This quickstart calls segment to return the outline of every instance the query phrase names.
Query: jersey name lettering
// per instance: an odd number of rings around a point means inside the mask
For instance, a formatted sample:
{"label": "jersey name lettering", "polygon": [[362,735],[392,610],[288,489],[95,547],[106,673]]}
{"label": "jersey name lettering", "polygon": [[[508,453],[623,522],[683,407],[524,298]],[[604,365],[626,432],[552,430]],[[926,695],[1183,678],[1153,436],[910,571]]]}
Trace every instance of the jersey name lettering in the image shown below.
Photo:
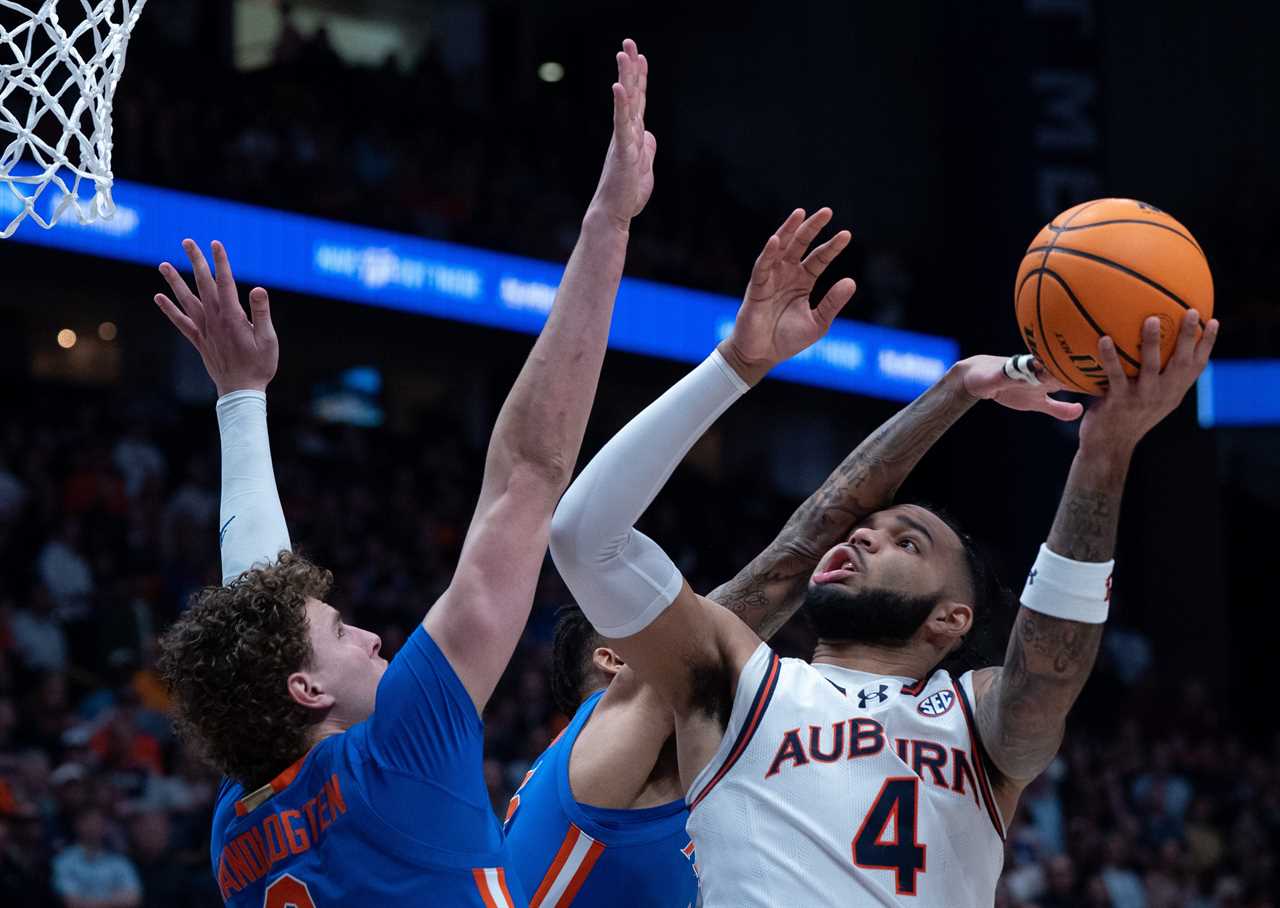
{"label": "jersey name lettering", "polygon": [[[886,749],[887,739],[883,725],[878,721],[865,717],[854,717],[828,726],[810,725],[804,734],[799,728],[785,732],[764,778],[771,779],[783,771],[805,766],[811,763],[823,764],[878,755]],[[896,738],[893,743],[893,749],[904,764],[925,782],[963,796],[969,793],[980,808],[979,793],[973,767],[966,751],[931,741],[911,738]]]}
{"label": "jersey name lettering", "polygon": [[224,846],[218,861],[217,879],[224,902],[235,892],[266,875],[273,865],[291,855],[301,854],[314,846],[325,832],[347,810],[336,772],[315,796],[305,802],[300,810],[290,809],[272,813]]}

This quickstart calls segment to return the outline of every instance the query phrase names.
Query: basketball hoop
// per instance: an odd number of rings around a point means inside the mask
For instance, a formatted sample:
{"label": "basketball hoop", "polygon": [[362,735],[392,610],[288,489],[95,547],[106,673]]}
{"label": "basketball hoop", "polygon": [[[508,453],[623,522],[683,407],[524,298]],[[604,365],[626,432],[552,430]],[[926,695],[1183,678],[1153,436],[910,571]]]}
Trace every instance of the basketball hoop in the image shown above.
{"label": "basketball hoop", "polygon": [[[0,238],[10,237],[27,216],[46,229],[52,228],[67,210],[74,209],[82,223],[111,217],[116,209],[111,196],[112,98],[124,67],[128,39],[147,0],[63,0],[62,6],[74,10],[75,23],[65,28],[58,15],[59,0],[0,0],[0,167],[0,181],[9,190],[0,189],[0,219],[13,215],[0,232]],[[81,181],[93,184],[93,197],[83,202],[78,195]],[[45,193],[51,183],[57,191]]]}

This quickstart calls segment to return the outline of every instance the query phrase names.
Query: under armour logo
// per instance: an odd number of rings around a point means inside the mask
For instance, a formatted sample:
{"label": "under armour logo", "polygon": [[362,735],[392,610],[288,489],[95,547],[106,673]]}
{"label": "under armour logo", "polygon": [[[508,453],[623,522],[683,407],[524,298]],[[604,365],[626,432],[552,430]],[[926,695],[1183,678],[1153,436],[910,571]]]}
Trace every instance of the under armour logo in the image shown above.
{"label": "under armour logo", "polygon": [[888,688],[888,684],[880,684],[877,689],[864,689],[858,692],[859,704],[859,708],[865,709],[870,702],[881,703],[887,700],[888,696],[887,692]]}
{"label": "under armour logo", "polygon": [[1028,576],[1027,585],[1033,585],[1037,574],[1037,569],[1033,568],[1030,572]]}

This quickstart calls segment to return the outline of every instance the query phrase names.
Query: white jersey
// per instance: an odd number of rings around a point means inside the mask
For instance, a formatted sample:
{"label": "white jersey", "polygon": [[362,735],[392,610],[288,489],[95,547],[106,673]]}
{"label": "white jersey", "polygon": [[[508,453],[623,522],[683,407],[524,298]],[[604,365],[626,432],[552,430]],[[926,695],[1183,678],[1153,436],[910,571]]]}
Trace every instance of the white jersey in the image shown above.
{"label": "white jersey", "polygon": [[1003,861],[1003,825],[973,721],[972,672],[957,680],[941,669],[922,682],[779,657],[762,643],[741,672],[727,731],[713,760],[696,776],[687,797],[691,811],[688,827],[695,849],[706,908],[804,908],[909,904],[921,908],[990,908]]}

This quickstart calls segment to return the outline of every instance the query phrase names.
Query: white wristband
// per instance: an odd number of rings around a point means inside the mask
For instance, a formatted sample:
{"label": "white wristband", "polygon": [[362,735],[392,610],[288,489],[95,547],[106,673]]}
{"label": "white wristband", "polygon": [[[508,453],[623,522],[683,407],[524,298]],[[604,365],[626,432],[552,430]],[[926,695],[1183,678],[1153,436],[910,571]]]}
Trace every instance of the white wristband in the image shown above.
{"label": "white wristband", "polygon": [[1114,560],[1103,562],[1082,562],[1067,558],[1051,551],[1046,545],[1042,545],[1035,563],[1028,576],[1021,598],[1022,605],[1031,610],[1056,618],[1094,624],[1104,623],[1108,616]]}

